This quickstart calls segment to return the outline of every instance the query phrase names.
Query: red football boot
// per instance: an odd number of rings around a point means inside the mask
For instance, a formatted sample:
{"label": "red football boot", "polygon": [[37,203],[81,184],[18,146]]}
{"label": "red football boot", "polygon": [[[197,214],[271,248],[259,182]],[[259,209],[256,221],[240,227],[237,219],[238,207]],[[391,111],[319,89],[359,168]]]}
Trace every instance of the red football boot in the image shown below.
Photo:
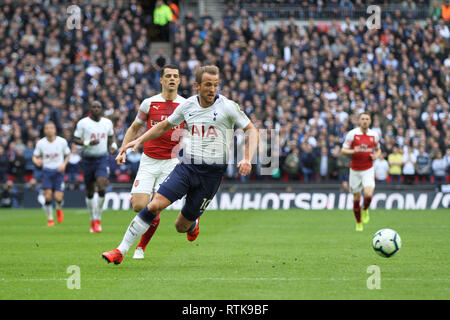
{"label": "red football boot", "polygon": [[101,220],[94,220],[94,232],[98,232],[98,233],[102,232]]}
{"label": "red football boot", "polygon": [[195,241],[199,234],[199,217],[197,220],[197,223],[193,231],[187,232],[187,237],[188,241]]}
{"label": "red football boot", "polygon": [[91,220],[90,228],[89,232],[91,233],[95,233],[96,232],[95,229],[95,221],[93,220]]}
{"label": "red football boot", "polygon": [[59,210],[56,210],[57,215],[57,219],[58,223],[62,223],[64,219],[64,215],[62,209],[57,209]]}
{"label": "red football boot", "polygon": [[116,249],[111,250],[113,251],[104,252],[102,255],[103,258],[109,263],[114,262],[115,265],[120,264],[123,260],[123,256],[120,250]]}

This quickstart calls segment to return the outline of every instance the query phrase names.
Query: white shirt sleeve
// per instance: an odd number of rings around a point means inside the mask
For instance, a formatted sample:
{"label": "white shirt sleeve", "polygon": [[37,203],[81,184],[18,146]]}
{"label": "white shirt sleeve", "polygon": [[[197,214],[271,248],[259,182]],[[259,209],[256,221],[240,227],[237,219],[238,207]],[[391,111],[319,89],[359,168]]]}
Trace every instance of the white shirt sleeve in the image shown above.
{"label": "white shirt sleeve", "polygon": [[186,108],[185,105],[186,107],[189,103],[187,99],[186,101],[181,103],[173,112],[167,119],[171,125],[176,126],[182,123],[185,119],[184,113]]}
{"label": "white shirt sleeve", "polygon": [[84,128],[81,121],[79,121],[76,126],[76,128],[74,132],[74,137],[78,138],[82,138],[83,134]]}
{"label": "white shirt sleeve", "polygon": [[237,103],[233,101],[230,101],[231,105],[231,114],[230,114],[233,121],[237,126],[241,128],[245,128],[250,122],[250,120],[244,112],[242,111]]}
{"label": "white shirt sleeve", "polygon": [[110,137],[114,135],[113,125],[112,121],[108,119],[109,123],[109,131],[108,129],[107,135]]}
{"label": "white shirt sleeve", "polygon": [[146,99],[142,101],[138,110],[135,120],[136,122],[142,125],[146,123],[147,122],[148,114],[150,110],[150,100],[148,99]]}
{"label": "white shirt sleeve", "polygon": [[343,148],[350,149],[353,141],[354,135],[353,133],[349,132],[346,137],[343,144]]}
{"label": "white shirt sleeve", "polygon": [[41,141],[38,141],[38,142],[35,147],[33,154],[34,156],[41,157],[43,155],[43,151],[41,147]]}
{"label": "white shirt sleeve", "polygon": [[66,139],[62,138],[63,140],[64,149],[63,150],[64,156],[66,156],[70,154],[70,149],[68,145],[68,143]]}

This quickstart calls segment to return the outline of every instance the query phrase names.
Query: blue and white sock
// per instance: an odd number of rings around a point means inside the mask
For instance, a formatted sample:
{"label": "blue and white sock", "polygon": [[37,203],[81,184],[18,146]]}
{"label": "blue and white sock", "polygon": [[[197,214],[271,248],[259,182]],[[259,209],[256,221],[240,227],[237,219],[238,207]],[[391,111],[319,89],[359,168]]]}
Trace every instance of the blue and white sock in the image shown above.
{"label": "blue and white sock", "polygon": [[198,222],[198,217],[194,222],[186,232],[190,232],[194,230]]}

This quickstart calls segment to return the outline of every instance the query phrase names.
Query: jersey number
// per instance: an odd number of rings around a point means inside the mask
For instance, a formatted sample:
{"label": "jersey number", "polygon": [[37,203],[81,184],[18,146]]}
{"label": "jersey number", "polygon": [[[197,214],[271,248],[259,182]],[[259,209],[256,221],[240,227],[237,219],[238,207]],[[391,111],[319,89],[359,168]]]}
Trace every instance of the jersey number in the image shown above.
{"label": "jersey number", "polygon": [[203,202],[201,206],[200,205],[200,210],[203,211],[204,211],[211,201],[212,199],[203,198]]}

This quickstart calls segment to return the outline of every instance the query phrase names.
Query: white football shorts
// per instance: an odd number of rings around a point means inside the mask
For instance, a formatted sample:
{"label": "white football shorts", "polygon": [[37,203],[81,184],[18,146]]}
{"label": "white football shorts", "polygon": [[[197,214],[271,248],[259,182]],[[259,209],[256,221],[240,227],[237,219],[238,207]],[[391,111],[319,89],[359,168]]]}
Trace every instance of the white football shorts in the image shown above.
{"label": "white football shorts", "polygon": [[349,183],[350,194],[351,193],[357,193],[361,192],[364,188],[368,187],[372,187],[375,188],[375,172],[373,167],[366,170],[358,171],[354,170],[350,168]]}
{"label": "white football shorts", "polygon": [[132,187],[131,194],[152,194],[158,190],[159,186],[171,172],[174,168],[179,162],[178,158],[166,159],[155,159],[142,154],[138,171],[137,173]]}

